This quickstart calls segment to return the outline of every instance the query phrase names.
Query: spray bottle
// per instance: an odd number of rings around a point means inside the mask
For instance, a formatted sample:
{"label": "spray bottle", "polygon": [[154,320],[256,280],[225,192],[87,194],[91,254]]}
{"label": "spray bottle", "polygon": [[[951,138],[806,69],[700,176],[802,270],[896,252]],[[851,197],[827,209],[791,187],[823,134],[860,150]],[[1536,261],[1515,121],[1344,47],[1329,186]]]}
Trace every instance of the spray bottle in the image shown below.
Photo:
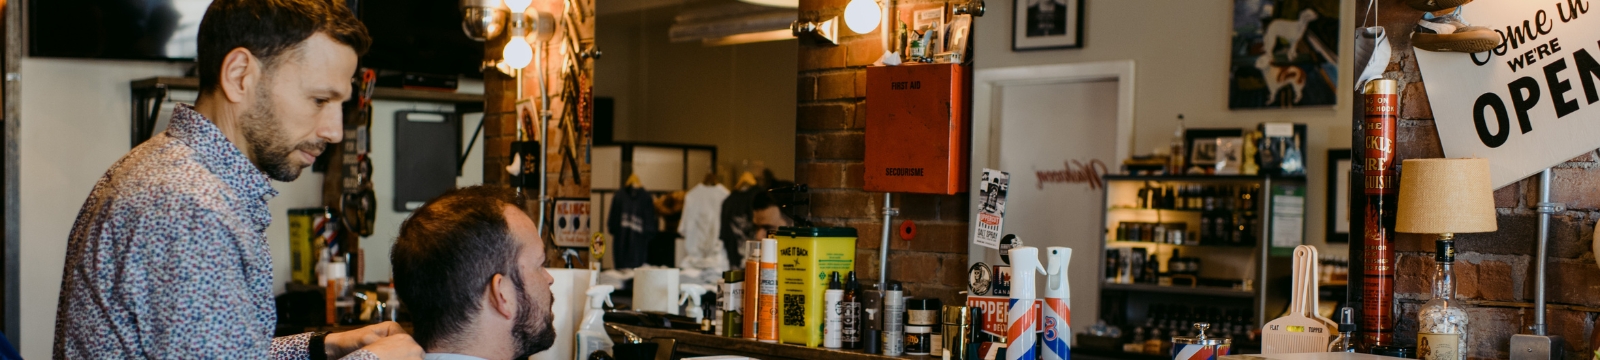
{"label": "spray bottle", "polygon": [[1009,250],[1010,261],[1013,267],[1012,284],[1007,315],[1008,324],[1007,334],[1009,338],[1005,360],[1035,360],[1037,356],[1036,344],[1038,339],[1034,335],[1038,330],[1039,312],[1032,307],[1035,301],[1035,271],[1039,274],[1048,274],[1039,263],[1037,247],[1021,246]]}
{"label": "spray bottle", "polygon": [[1041,358],[1047,360],[1070,360],[1070,337],[1072,333],[1070,326],[1070,291],[1068,284],[1067,268],[1072,252],[1072,248],[1060,247],[1047,247],[1048,264],[1046,268],[1048,275],[1046,284],[1044,306],[1040,309],[1043,313],[1040,325],[1044,332]]}
{"label": "spray bottle", "polygon": [[588,305],[583,319],[576,335],[577,346],[576,359],[587,359],[589,355],[596,351],[604,351],[611,354],[614,343],[606,332],[603,318],[605,311],[603,306],[608,305],[613,306],[610,296],[614,289],[612,285],[594,285],[587,290],[588,300]]}
{"label": "spray bottle", "polygon": [[710,325],[705,319],[701,302],[701,297],[707,293],[707,289],[701,285],[695,284],[679,284],[680,293],[679,306],[684,307],[684,314],[688,317],[693,318],[696,323],[702,326],[702,332],[711,332],[706,327]]}
{"label": "spray bottle", "polygon": [[904,323],[906,307],[902,284],[898,282],[890,282],[887,286],[887,290],[883,292],[883,310],[882,355],[889,356],[899,356],[904,354]]}
{"label": "spray bottle", "polygon": [[758,340],[767,343],[776,343],[778,339],[777,304],[777,239],[763,239],[761,247],[760,278],[758,313]]}
{"label": "spray bottle", "polygon": [[759,326],[758,321],[760,316],[759,297],[761,283],[760,262],[760,256],[761,252],[760,241],[747,241],[744,275],[745,277],[742,302],[743,318],[741,334],[742,338],[753,340],[757,339]]}

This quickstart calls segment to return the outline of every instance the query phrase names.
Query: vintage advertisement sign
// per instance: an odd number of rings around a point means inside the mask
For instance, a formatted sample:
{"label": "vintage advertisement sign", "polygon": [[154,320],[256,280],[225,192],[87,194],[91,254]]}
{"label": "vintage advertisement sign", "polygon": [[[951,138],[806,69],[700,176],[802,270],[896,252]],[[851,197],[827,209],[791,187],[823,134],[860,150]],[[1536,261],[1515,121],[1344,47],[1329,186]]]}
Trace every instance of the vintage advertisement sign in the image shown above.
{"label": "vintage advertisement sign", "polygon": [[998,250],[1005,210],[1005,200],[1009,185],[1009,174],[998,170],[985,169],[978,185],[980,202],[974,224],[974,232],[973,242],[978,245]]}
{"label": "vintage advertisement sign", "polygon": [[590,227],[589,211],[590,201],[586,200],[556,200],[553,222],[555,236],[553,240],[556,245],[562,247],[589,247],[588,241],[593,232]]}
{"label": "vintage advertisement sign", "polygon": [[1502,45],[1488,52],[1474,54],[1415,51],[1446,157],[1476,157],[1490,159],[1493,184],[1497,189],[1600,146],[1600,108],[1600,11],[1594,11],[1592,0],[1525,1],[1521,0],[1481,0],[1462,6],[1461,18],[1473,25],[1494,29],[1504,40]]}

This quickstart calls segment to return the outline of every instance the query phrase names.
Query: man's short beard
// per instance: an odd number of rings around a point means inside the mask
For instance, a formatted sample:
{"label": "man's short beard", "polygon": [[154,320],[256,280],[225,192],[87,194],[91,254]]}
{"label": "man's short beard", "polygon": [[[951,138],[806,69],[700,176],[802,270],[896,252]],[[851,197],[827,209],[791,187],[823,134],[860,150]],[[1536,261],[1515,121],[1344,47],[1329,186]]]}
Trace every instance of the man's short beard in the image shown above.
{"label": "man's short beard", "polygon": [[309,153],[321,153],[327,142],[317,139],[299,144],[288,144],[288,137],[282,129],[281,120],[277,118],[272,106],[272,97],[266,80],[271,78],[264,78],[257,90],[258,95],[255,100],[255,105],[242,115],[243,134],[248,146],[249,153],[254,160],[256,167],[271,179],[286,182],[296,180],[304,168],[291,163],[291,157],[295,151],[303,150]]}
{"label": "man's short beard", "polygon": [[511,275],[514,284],[520,294],[520,302],[513,331],[513,344],[518,353],[515,359],[524,359],[550,348],[555,340],[555,331],[553,327],[551,314],[549,310],[541,311],[535,307],[533,296],[527,295],[520,274]]}

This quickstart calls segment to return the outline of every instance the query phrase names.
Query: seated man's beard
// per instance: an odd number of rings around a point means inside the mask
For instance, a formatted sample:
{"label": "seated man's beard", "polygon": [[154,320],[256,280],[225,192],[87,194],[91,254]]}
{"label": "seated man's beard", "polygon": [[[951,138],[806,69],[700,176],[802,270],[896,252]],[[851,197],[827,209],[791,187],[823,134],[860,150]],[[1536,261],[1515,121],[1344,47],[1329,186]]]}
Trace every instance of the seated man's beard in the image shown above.
{"label": "seated man's beard", "polygon": [[296,150],[303,150],[309,153],[318,154],[325,149],[326,142],[319,139],[298,144],[288,144],[287,136],[283,134],[282,125],[271,108],[271,98],[264,85],[255,105],[243,116],[243,131],[251,154],[255,159],[257,168],[272,179],[287,182],[297,179],[303,169],[302,167],[292,163],[290,157]]}
{"label": "seated man's beard", "polygon": [[533,298],[524,291],[515,321],[517,326],[513,329],[514,343],[518,352],[516,359],[524,359],[552,347],[555,337],[550,311],[540,311],[535,308]]}

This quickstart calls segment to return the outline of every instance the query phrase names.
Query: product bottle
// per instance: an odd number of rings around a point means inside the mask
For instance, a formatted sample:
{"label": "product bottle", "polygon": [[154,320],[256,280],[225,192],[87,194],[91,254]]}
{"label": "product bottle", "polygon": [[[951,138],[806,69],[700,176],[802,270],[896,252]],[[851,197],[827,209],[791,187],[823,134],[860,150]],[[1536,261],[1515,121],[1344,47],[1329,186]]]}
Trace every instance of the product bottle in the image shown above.
{"label": "product bottle", "polygon": [[883,307],[883,335],[882,345],[883,355],[890,356],[899,356],[904,354],[904,332],[905,302],[902,285],[898,282],[890,282],[884,292]]}
{"label": "product bottle", "polygon": [[1349,307],[1345,307],[1341,309],[1341,314],[1339,318],[1338,330],[1340,334],[1330,346],[1329,352],[1348,352],[1353,353],[1358,351],[1352,343],[1355,329],[1353,314],[1353,309]]}
{"label": "product bottle", "polygon": [[614,343],[606,332],[603,318],[605,311],[602,305],[612,305],[610,295],[615,287],[608,285],[596,285],[591,287],[586,292],[588,296],[588,306],[576,335],[576,347],[575,358],[580,360],[587,359],[589,355],[597,351],[603,351],[608,354],[612,352]]}
{"label": "product bottle", "polygon": [[1178,113],[1178,125],[1169,144],[1170,151],[1167,171],[1169,175],[1180,175],[1184,174],[1184,152],[1185,146],[1184,142],[1185,132],[1185,128],[1183,123],[1184,115]]}
{"label": "product bottle", "polygon": [[1070,360],[1070,338],[1073,333],[1070,326],[1070,304],[1071,298],[1067,270],[1072,252],[1072,248],[1060,247],[1047,247],[1048,263],[1044,305],[1041,310],[1043,314],[1040,325],[1043,330],[1041,358],[1047,360]]}
{"label": "product bottle", "polygon": [[1453,360],[1466,359],[1466,349],[1468,342],[1468,317],[1463,304],[1453,299],[1455,294],[1453,270],[1454,252],[1453,241],[1447,236],[1436,242],[1436,268],[1433,280],[1433,298],[1423,305],[1419,312],[1417,351],[1418,359],[1433,360]]}
{"label": "product bottle", "polygon": [[852,270],[847,276],[847,280],[843,285],[843,292],[841,302],[841,343],[843,348],[852,349],[861,349],[861,307],[859,297],[860,286],[855,274]]}
{"label": "product bottle", "polygon": [[823,339],[823,347],[828,348],[842,348],[842,313],[844,309],[841,304],[844,293],[843,286],[840,282],[838,272],[831,272],[827,289],[824,293],[824,307],[825,321]]}
{"label": "product bottle", "polygon": [[1036,299],[1034,276],[1036,271],[1039,274],[1048,274],[1039,263],[1038,249],[1030,246],[1022,246],[1009,250],[1009,256],[1013,267],[1012,284],[1007,315],[1008,326],[1007,333],[1010,338],[1006,349],[1006,360],[1035,360],[1037,356],[1036,344],[1037,338],[1029,334],[1036,334],[1038,328],[1039,312],[1032,307]]}
{"label": "product bottle", "polygon": [[760,289],[758,309],[759,313],[758,328],[758,340],[762,342],[776,343],[778,339],[777,305],[777,239],[763,239],[761,246],[760,277]]}
{"label": "product bottle", "polygon": [[719,299],[723,299],[722,331],[719,335],[736,338],[742,337],[743,318],[741,313],[743,298],[744,271],[739,270],[724,271],[723,283],[725,287],[724,291],[720,294]]}
{"label": "product bottle", "polygon": [[753,340],[758,338],[758,326],[760,314],[759,299],[761,282],[760,261],[761,250],[759,241],[746,241],[745,271],[746,283],[743,293],[743,324],[740,337]]}

